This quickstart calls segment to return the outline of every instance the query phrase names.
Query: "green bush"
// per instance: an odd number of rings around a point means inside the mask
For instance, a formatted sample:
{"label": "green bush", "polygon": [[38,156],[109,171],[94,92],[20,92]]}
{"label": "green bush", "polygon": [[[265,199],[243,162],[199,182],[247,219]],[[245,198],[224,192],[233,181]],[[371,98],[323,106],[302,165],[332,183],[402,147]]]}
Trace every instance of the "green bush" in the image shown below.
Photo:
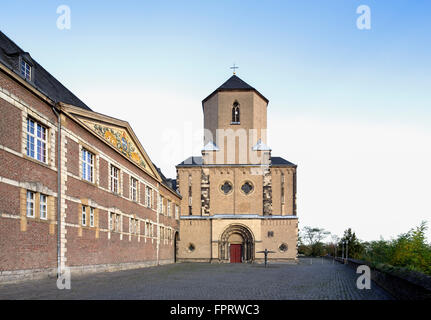
{"label": "green bush", "polygon": [[373,241],[365,244],[365,250],[361,258],[375,264],[381,264],[404,268],[431,275],[431,246],[426,241],[425,232],[427,228],[426,222],[422,222],[419,226],[404,234],[399,235],[396,239],[386,241],[382,239],[378,241]]}

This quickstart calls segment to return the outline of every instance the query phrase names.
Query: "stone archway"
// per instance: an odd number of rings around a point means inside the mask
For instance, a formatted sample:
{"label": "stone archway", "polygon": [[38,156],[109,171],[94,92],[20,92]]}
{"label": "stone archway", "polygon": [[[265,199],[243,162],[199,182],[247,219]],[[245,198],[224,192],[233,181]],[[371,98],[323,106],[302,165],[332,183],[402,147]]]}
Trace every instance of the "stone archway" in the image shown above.
{"label": "stone archway", "polygon": [[230,262],[230,240],[236,239],[235,243],[240,242],[237,240],[242,239],[242,262],[252,262],[254,259],[254,248],[255,244],[254,241],[254,237],[251,231],[246,226],[239,224],[234,224],[228,226],[224,231],[221,236],[219,240],[219,259],[224,262]]}

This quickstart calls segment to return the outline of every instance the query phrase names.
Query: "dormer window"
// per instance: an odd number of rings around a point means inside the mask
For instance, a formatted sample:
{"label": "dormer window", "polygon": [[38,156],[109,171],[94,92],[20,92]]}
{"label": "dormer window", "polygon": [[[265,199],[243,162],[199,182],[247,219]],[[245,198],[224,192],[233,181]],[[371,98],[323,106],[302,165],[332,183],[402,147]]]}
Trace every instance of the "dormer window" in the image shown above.
{"label": "dormer window", "polygon": [[20,72],[21,74],[26,80],[31,81],[32,72],[32,68],[30,64],[28,63],[23,59],[21,59],[20,66]]}
{"label": "dormer window", "polygon": [[240,124],[240,111],[239,104],[236,100],[233,105],[232,112],[232,123],[230,124]]}

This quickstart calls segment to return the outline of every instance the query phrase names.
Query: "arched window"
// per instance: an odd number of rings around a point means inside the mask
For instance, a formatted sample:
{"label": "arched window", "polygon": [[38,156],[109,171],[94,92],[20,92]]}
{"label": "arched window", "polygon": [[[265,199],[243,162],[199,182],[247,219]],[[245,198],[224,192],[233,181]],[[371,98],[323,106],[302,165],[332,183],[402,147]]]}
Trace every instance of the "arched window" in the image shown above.
{"label": "arched window", "polygon": [[232,112],[232,123],[235,124],[239,124],[240,122],[240,111],[239,104],[236,100],[233,105]]}

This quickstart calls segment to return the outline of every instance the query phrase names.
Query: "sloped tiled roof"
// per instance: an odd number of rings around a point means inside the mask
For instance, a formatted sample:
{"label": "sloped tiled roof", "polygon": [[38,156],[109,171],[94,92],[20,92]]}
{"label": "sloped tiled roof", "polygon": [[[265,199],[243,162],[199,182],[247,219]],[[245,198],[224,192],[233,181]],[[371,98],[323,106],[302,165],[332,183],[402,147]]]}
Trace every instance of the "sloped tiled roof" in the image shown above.
{"label": "sloped tiled roof", "polygon": [[55,102],[63,102],[69,104],[88,110],[92,111],[89,107],[64,86],[48,72],[36,61],[31,57],[29,53],[24,51],[19,47],[10,39],[6,35],[0,31],[0,63],[7,67],[20,76],[19,63],[20,59],[25,59],[25,61],[32,65],[32,80],[27,82],[32,86]]}
{"label": "sloped tiled roof", "polygon": [[[203,164],[203,158],[199,156],[195,156],[197,157],[190,157],[185,160],[179,164],[178,163],[177,167],[198,166],[202,166]],[[279,166],[283,166],[296,167],[298,166],[294,164],[281,157],[271,157],[271,165]]]}
{"label": "sloped tiled roof", "polygon": [[203,158],[199,156],[195,156],[197,157],[190,157],[183,161],[179,164],[176,166],[201,166],[203,163]]}
{"label": "sloped tiled roof", "polygon": [[162,173],[161,169],[154,164],[154,162],[152,162],[152,163],[156,169],[162,179],[162,184],[173,191],[179,195],[176,184],[176,179],[166,178],[166,176]]}
{"label": "sloped tiled roof", "polygon": [[271,157],[271,164],[277,166],[283,166],[296,167],[298,166],[291,162],[290,162],[285,159],[281,157]]}

